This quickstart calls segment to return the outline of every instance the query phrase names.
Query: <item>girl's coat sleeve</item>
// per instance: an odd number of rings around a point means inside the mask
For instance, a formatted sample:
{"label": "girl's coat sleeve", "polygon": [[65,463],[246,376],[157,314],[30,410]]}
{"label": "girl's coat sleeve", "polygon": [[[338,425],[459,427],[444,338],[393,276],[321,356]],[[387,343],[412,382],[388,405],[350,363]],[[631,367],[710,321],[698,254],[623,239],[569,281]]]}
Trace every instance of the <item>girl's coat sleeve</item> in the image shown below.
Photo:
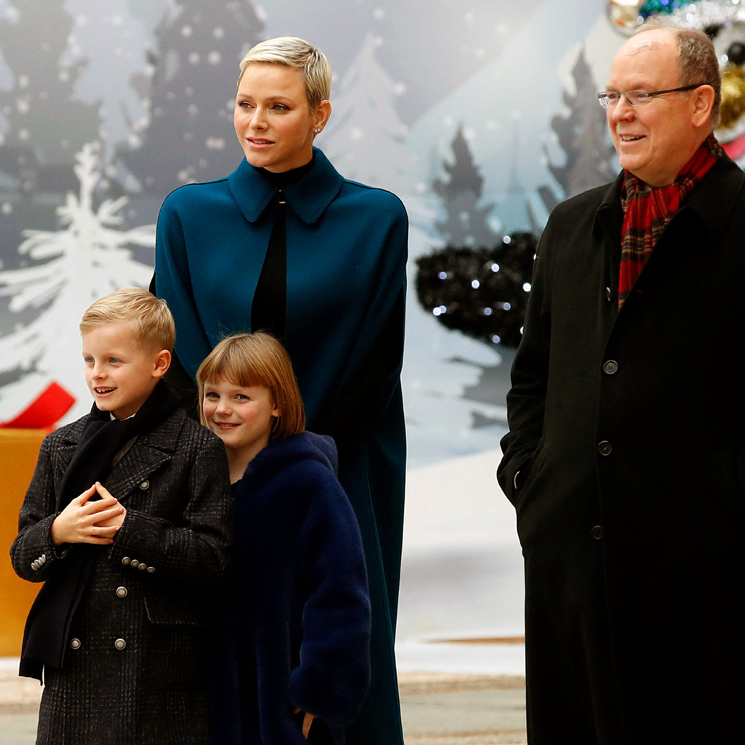
{"label": "girl's coat sleeve", "polygon": [[289,691],[291,704],[340,726],[348,723],[361,707],[369,686],[370,674],[369,640],[370,634],[370,603],[362,542],[356,518],[348,499],[339,483],[325,469],[318,467],[321,483],[309,505],[300,534],[298,548],[301,564],[307,568],[305,579],[309,593],[303,609],[303,639],[300,652],[300,664],[291,674]]}

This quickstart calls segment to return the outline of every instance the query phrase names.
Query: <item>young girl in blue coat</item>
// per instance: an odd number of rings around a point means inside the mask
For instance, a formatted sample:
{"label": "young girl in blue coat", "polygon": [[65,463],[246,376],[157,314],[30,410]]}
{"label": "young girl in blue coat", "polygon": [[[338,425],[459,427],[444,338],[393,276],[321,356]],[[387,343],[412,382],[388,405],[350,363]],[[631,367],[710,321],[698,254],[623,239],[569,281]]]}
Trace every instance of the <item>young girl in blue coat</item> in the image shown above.
{"label": "young girl in blue coat", "polygon": [[305,419],[303,404],[288,355],[280,343],[267,333],[235,334],[218,343],[197,372],[202,423],[221,438],[227,449],[235,509],[234,568],[228,611],[213,676],[212,694],[214,744],[289,745],[306,742],[344,744],[344,730],[362,705],[369,685],[370,606],[362,541],[353,510],[336,476],[337,456],[332,438],[304,431]]}

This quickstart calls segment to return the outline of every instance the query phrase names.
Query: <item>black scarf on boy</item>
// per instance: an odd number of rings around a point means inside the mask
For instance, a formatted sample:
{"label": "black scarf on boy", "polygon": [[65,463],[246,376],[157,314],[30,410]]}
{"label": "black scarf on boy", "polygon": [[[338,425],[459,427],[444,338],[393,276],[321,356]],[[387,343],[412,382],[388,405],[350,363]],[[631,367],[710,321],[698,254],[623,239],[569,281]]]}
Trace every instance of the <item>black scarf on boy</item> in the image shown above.
{"label": "black scarf on boy", "polygon": [[[30,611],[25,627],[19,675],[41,679],[44,665],[55,668],[62,667],[65,648],[71,622],[88,582],[94,562],[108,546],[81,543],[70,545],[68,555],[53,568],[54,573],[45,581]],[[161,379],[135,416],[122,420],[112,419],[109,411],[100,411],[94,403],[83,430],[82,435],[57,491],[56,511],[60,512],[75,498],[98,481],[102,483],[112,470],[115,457],[131,439],[150,432],[178,409],[178,397]]]}

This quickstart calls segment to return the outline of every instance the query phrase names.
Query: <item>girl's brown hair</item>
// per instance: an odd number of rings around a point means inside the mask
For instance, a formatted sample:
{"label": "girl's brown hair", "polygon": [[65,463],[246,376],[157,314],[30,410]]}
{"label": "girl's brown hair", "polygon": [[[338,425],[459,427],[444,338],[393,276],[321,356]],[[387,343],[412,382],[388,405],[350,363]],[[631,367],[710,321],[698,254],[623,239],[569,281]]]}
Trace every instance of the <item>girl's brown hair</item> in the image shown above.
{"label": "girl's brown hair", "polygon": [[272,430],[272,437],[287,437],[299,434],[305,430],[305,415],[303,403],[289,356],[280,342],[269,334],[262,332],[234,334],[221,340],[199,367],[196,375],[199,388],[199,399],[200,419],[205,424],[202,409],[205,384],[215,382],[220,379],[226,379],[235,385],[243,387],[262,386],[268,388],[279,413]]}

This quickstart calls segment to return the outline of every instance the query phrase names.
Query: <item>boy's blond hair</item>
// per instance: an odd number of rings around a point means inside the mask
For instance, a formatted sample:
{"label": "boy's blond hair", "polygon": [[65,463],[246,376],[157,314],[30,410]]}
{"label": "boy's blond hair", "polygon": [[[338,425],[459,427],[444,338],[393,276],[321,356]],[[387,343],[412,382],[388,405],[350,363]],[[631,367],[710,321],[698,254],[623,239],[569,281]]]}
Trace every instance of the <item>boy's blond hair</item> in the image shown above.
{"label": "boy's blond hair", "polygon": [[93,327],[106,324],[126,322],[132,324],[143,347],[172,352],[176,337],[175,322],[165,300],[156,297],[148,291],[138,287],[127,287],[116,291],[96,301],[85,311],[80,326],[81,335]]}
{"label": "boy's blond hair", "polygon": [[279,415],[273,424],[272,437],[288,437],[302,433],[305,428],[305,415],[303,402],[288,354],[280,342],[269,334],[263,332],[235,334],[220,341],[200,366],[196,375],[199,388],[199,406],[201,423],[206,425],[202,408],[205,384],[224,379],[237,386],[245,387],[260,386],[266,387],[271,393],[274,404],[279,408]]}

